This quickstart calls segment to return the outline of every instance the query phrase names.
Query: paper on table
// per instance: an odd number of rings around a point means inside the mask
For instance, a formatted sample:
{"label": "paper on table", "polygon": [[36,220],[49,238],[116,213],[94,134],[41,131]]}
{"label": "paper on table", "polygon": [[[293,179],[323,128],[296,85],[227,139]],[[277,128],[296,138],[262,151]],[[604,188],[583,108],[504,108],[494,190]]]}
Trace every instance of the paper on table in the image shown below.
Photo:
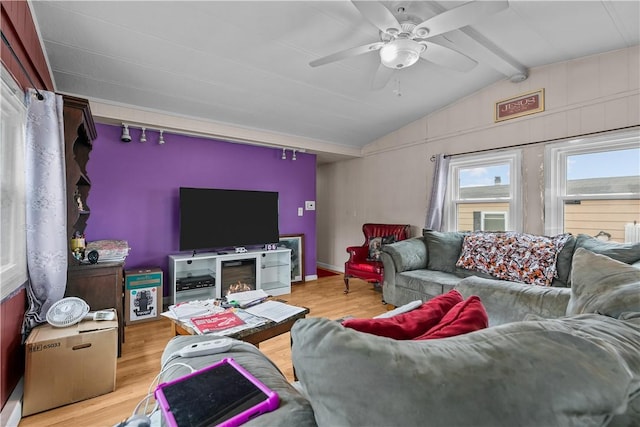
{"label": "paper on table", "polygon": [[261,299],[267,298],[269,296],[264,290],[260,289],[259,290],[255,290],[228,294],[226,297],[228,301],[235,301],[242,305],[246,303]]}
{"label": "paper on table", "polygon": [[180,303],[169,306],[169,310],[176,318],[181,320],[190,318],[195,316],[214,313],[224,311],[221,307],[214,305],[214,299],[209,299],[205,300],[198,300]]}
{"label": "paper on table", "polygon": [[269,300],[252,307],[245,309],[245,311],[256,316],[267,318],[275,322],[280,322],[296,314],[304,311],[304,308],[290,305],[276,301]]}

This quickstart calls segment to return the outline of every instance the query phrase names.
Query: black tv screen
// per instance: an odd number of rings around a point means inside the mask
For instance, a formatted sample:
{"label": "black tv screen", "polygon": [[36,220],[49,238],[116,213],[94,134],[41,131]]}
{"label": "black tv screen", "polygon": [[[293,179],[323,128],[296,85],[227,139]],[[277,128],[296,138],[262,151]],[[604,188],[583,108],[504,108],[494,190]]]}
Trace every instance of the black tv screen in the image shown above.
{"label": "black tv screen", "polygon": [[180,250],[216,249],[252,245],[261,245],[279,242],[278,209],[278,192],[238,190],[195,188],[180,187]]}

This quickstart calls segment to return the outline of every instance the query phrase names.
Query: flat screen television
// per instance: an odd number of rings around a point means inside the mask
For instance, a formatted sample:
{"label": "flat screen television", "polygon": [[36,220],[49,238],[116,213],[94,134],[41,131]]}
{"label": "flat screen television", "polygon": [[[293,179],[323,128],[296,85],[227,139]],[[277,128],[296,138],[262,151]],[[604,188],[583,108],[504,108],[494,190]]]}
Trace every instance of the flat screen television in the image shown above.
{"label": "flat screen television", "polygon": [[243,246],[260,245],[279,242],[278,209],[278,192],[198,188],[191,188],[181,187],[179,200],[180,206],[180,251],[191,250],[218,249]]}

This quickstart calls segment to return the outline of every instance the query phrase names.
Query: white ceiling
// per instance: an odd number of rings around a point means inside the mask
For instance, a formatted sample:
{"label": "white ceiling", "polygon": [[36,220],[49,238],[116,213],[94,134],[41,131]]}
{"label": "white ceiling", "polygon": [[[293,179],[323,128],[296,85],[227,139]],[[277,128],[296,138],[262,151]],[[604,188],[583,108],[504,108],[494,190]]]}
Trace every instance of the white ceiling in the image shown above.
{"label": "white ceiling", "polygon": [[[105,103],[141,109],[319,141],[320,145],[358,148],[427,114],[521,70],[640,44],[640,1],[523,1],[511,0],[508,8],[464,29],[447,32],[441,40],[480,63],[469,72],[457,72],[423,61],[397,72],[386,87],[377,91],[371,90],[371,80],[380,62],[377,51],[314,68],[308,62],[344,49],[379,41],[379,31],[348,1],[47,1],[31,1],[57,91]],[[392,12],[401,7],[423,19],[466,3],[461,1],[419,2],[383,2]]]}

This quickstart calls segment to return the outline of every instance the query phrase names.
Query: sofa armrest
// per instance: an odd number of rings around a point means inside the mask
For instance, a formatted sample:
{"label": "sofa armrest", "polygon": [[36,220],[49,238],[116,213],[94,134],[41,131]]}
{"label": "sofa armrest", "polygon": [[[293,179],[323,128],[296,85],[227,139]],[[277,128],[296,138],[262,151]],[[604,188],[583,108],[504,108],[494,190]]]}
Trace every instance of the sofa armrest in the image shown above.
{"label": "sofa armrest", "polygon": [[476,277],[471,276],[463,279],[454,287],[466,298],[472,295],[479,296],[489,316],[489,327],[501,324],[524,320],[527,315],[534,315],[546,318],[557,318],[565,316],[566,310],[571,294],[571,288],[546,287],[529,285],[501,280]]}
{"label": "sofa armrest", "polygon": [[189,373],[186,367],[177,366],[171,369],[167,368],[178,363],[185,364],[196,370],[209,366],[227,357],[232,358],[272,390],[278,394],[280,402],[278,409],[266,413],[254,418],[242,426],[248,427],[284,425],[293,425],[303,427],[317,427],[311,403],[295,388],[290,384],[277,366],[263,353],[253,345],[242,341],[234,340],[232,347],[228,352],[188,358],[178,356],[179,350],[186,346],[213,339],[210,335],[197,335],[195,336],[177,336],[171,339],[166,346],[161,359],[162,368],[166,369],[159,378],[159,382],[168,382]]}
{"label": "sofa armrest", "polygon": [[381,252],[388,254],[395,267],[395,271],[398,273],[411,270],[423,269],[427,267],[428,255],[424,237],[413,237],[405,240],[382,246]]}
{"label": "sofa armrest", "polygon": [[349,254],[349,258],[348,262],[353,263],[362,263],[366,261],[369,255],[369,250],[367,246],[351,246],[346,248],[346,250]]}

